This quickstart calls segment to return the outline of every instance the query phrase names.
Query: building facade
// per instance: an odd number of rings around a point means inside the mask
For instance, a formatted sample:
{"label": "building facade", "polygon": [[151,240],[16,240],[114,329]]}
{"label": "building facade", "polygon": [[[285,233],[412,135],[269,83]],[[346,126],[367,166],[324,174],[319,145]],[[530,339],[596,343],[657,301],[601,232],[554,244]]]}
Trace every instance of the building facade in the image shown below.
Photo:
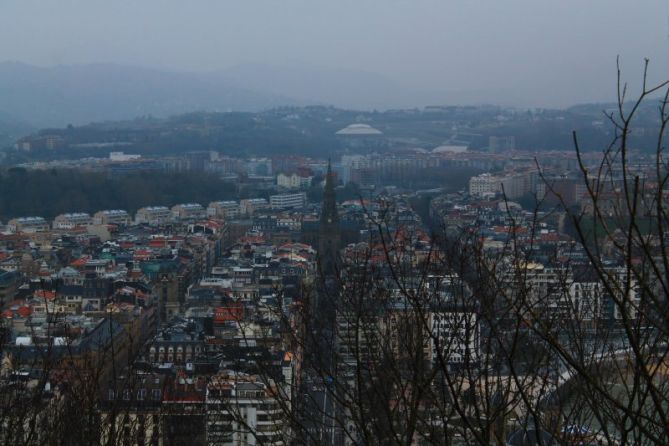
{"label": "building facade", "polygon": [[92,224],[92,219],[90,214],[82,212],[78,212],[74,213],[67,213],[56,216],[53,222],[53,229],[72,229],[78,226],[86,226]]}
{"label": "building facade", "polygon": [[152,206],[150,207],[144,207],[139,209],[136,213],[135,220],[137,224],[142,224],[157,225],[167,223],[171,218],[171,212],[169,208],[165,206]]}
{"label": "building facade", "polygon": [[300,193],[288,194],[284,194],[274,195],[270,196],[270,207],[273,209],[287,209],[302,208],[306,206],[307,199],[305,191]]}

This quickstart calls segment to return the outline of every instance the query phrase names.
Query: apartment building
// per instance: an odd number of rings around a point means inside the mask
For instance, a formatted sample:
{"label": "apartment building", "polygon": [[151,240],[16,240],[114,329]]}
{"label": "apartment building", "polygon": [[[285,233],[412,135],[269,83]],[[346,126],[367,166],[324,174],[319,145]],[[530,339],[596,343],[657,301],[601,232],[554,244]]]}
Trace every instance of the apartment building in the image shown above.
{"label": "apartment building", "polygon": [[270,196],[270,207],[273,209],[285,209],[302,208],[306,206],[307,199],[305,191],[300,193],[286,194],[282,194],[274,195]]}
{"label": "apartment building", "polygon": [[203,206],[197,203],[185,203],[176,205],[171,208],[172,217],[177,220],[186,220],[199,219],[206,218],[206,211]]}
{"label": "apartment building", "polygon": [[123,210],[103,210],[94,214],[93,219],[93,224],[100,225],[116,224],[119,225],[129,225],[131,222],[131,218],[127,211]]}
{"label": "apartment building", "polygon": [[207,210],[207,215],[211,217],[230,219],[234,219],[240,216],[240,205],[238,202],[229,200],[231,201],[217,201],[209,203]]}
{"label": "apartment building", "polygon": [[72,229],[78,226],[86,226],[92,224],[92,219],[89,213],[81,212],[77,212],[75,213],[67,213],[56,216],[54,220],[52,225],[54,229]]}
{"label": "apartment building", "polygon": [[166,223],[171,220],[172,214],[171,210],[165,206],[151,206],[140,208],[137,212],[135,218],[136,223],[141,224],[157,225]]}
{"label": "apartment building", "polygon": [[245,445],[283,445],[284,422],[282,406],[275,396],[277,391],[272,388],[273,383],[262,379],[258,376],[238,373],[222,374],[213,377],[207,386],[206,405],[206,430],[207,444],[214,444],[222,446]]}
{"label": "apartment building", "polygon": [[269,209],[270,205],[266,199],[262,198],[254,198],[252,199],[245,199],[240,201],[240,214],[246,216],[252,216],[255,212]]}
{"label": "apartment building", "polygon": [[43,232],[49,230],[49,225],[47,221],[42,217],[32,216],[34,217],[25,217],[15,218],[9,221],[7,225],[8,231],[12,233],[22,232],[26,233]]}

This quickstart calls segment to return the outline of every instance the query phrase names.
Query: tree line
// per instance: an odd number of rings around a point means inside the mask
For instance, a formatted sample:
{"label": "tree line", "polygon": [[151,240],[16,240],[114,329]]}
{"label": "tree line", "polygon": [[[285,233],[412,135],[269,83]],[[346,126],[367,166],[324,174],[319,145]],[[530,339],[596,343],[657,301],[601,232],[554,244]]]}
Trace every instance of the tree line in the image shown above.
{"label": "tree line", "polygon": [[132,213],[141,207],[161,205],[170,206],[185,202],[197,202],[205,205],[212,201],[236,198],[235,185],[223,181],[214,175],[199,173],[138,172],[119,176],[112,176],[97,172],[89,172],[72,169],[28,170],[21,168],[12,168],[4,172],[0,172],[0,219],[6,220],[16,217],[37,215],[50,220],[60,213],[77,211],[93,213],[105,209],[124,209]]}

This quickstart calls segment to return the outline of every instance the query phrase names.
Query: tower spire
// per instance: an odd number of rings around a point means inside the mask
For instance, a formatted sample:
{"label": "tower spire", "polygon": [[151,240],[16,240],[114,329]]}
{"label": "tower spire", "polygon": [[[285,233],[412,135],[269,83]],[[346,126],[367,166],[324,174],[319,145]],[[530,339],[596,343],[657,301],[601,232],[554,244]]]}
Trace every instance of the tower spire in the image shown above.
{"label": "tower spire", "polygon": [[340,238],[339,218],[337,210],[334,177],[331,165],[331,161],[329,158],[323,194],[323,199],[320,219],[319,236],[319,255],[322,271],[330,274],[334,272],[335,266],[338,262]]}

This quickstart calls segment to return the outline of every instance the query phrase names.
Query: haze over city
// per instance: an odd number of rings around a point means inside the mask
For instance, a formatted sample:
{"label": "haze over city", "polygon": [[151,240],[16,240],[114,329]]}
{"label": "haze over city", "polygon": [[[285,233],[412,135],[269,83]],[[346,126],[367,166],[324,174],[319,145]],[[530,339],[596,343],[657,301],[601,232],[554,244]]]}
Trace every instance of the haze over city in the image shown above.
{"label": "haze over city", "polygon": [[[301,103],[326,103],[342,107],[381,108],[421,106],[432,104],[487,103],[525,107],[564,107],[578,103],[610,101],[615,91],[615,59],[620,55],[627,79],[638,81],[644,56],[651,59],[651,78],[655,79],[669,68],[669,4],[661,0],[628,1],[614,0],[536,2],[532,0],[482,1],[450,1],[350,0],[327,2],[302,0],[230,2],[204,0],[195,2],[166,0],[95,2],[81,0],[32,2],[9,0],[0,5],[0,60],[19,61],[40,66],[109,63],[195,73],[219,73],[242,87],[280,95]],[[337,95],[322,91],[323,79],[338,81]]]}
{"label": "haze over city", "polygon": [[669,123],[669,2],[663,0],[151,0],[0,0],[0,445],[199,446],[582,446],[669,445],[669,165],[666,146]]}

